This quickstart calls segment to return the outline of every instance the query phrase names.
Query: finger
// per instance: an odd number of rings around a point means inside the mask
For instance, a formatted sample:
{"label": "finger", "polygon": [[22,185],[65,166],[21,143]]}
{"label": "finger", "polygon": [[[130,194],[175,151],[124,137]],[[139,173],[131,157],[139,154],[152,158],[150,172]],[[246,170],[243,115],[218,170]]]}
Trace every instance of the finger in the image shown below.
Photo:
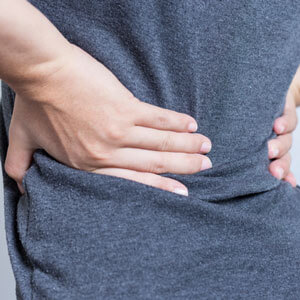
{"label": "finger", "polygon": [[135,125],[147,127],[164,130],[169,130],[179,132],[193,132],[197,130],[197,124],[196,120],[192,117],[186,114],[163,108],[141,101],[135,107]]}
{"label": "finger", "polygon": [[289,172],[285,178],[283,179],[288,182],[294,187],[298,186],[297,185],[297,182],[295,177],[294,176],[292,172]]}
{"label": "finger", "polygon": [[161,173],[188,174],[192,174],[209,168],[212,166],[210,159],[206,156],[199,154],[192,154],[172,152],[165,152],[131,148],[119,148],[110,153],[110,157],[104,160],[100,159],[94,162],[95,167],[115,167],[145,172],[156,173],[160,174]]}
{"label": "finger", "polygon": [[290,133],[294,131],[296,127],[297,123],[297,117],[296,113],[289,112],[288,114],[283,115],[283,116],[276,119],[274,123],[274,130],[278,135],[283,134]]}
{"label": "finger", "polygon": [[290,171],[291,157],[289,153],[287,153],[281,158],[277,159],[270,163],[269,169],[272,175],[276,177],[278,179],[282,179],[286,177]]}
{"label": "finger", "polygon": [[104,174],[108,175],[115,176],[131,180],[141,183],[168,191],[183,195],[188,196],[188,190],[183,184],[176,180],[155,174],[151,173],[134,171],[134,170],[123,169],[115,168],[101,168],[93,171],[93,173]]}
{"label": "finger", "polygon": [[179,152],[192,153],[208,153],[211,149],[211,142],[208,138],[203,135],[195,133],[189,133],[177,132],[154,129],[146,127],[136,126],[132,126],[124,138],[123,147],[127,147],[147,149],[161,151]]}
{"label": "finger", "polygon": [[10,136],[7,154],[4,167],[6,172],[8,176],[15,180],[21,193],[23,194],[25,192],[22,183],[23,178],[27,170],[30,166],[34,149],[30,148],[22,142],[22,140],[18,139],[14,136]]}
{"label": "finger", "polygon": [[269,158],[271,159],[275,158],[279,158],[285,155],[290,149],[292,145],[292,134],[283,134],[285,135],[280,135],[276,138],[271,140],[268,142],[269,154]]}
{"label": "finger", "polygon": [[274,125],[274,131],[278,134],[290,133],[290,132],[294,131],[297,125],[297,116],[295,102],[292,94],[289,90],[286,97],[286,101],[284,110],[283,115],[275,120]]}

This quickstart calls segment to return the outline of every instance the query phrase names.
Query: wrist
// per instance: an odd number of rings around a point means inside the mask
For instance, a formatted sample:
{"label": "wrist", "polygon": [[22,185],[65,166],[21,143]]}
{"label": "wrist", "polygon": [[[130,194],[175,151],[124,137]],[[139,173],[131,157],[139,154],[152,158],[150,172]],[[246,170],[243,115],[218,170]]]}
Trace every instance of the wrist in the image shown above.
{"label": "wrist", "polygon": [[48,57],[44,57],[36,63],[30,64],[28,67],[24,68],[22,73],[18,76],[15,75],[12,80],[5,80],[12,89],[17,93],[23,96],[24,99],[28,98],[32,100],[41,101],[38,96],[41,89],[45,91],[45,87],[49,85],[54,81],[60,82],[57,79],[64,70],[70,64],[73,50],[73,45],[66,40],[65,44],[60,46],[56,53],[51,53]]}
{"label": "wrist", "polygon": [[59,31],[39,10],[26,0],[4,0],[0,2],[0,39],[1,43],[0,52],[0,77],[11,87],[18,92],[37,85],[51,74],[53,74],[59,70],[70,48],[70,44],[64,36]]}

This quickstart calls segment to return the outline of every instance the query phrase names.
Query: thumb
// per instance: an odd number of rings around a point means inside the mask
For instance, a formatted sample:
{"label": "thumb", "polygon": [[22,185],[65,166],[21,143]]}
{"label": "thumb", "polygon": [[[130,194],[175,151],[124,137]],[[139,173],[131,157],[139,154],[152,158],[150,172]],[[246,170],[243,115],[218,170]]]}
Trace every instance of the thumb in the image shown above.
{"label": "thumb", "polygon": [[24,194],[25,191],[22,185],[22,181],[26,171],[27,171],[30,166],[32,158],[34,151],[34,147],[30,146],[29,142],[20,133],[16,135],[14,128],[11,128],[9,135],[9,142],[7,154],[4,166],[5,170],[9,177],[15,180],[21,193]]}

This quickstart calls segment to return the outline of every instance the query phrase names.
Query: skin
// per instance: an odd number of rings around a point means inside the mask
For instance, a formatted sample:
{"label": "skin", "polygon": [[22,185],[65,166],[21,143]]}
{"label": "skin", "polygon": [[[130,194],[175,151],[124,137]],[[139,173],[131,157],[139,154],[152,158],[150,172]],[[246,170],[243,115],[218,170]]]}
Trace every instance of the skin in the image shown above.
{"label": "skin", "polygon": [[287,93],[285,107],[283,115],[275,120],[273,130],[277,133],[278,137],[268,142],[269,150],[269,159],[276,159],[270,163],[269,169],[272,175],[273,175],[279,179],[282,179],[288,182],[294,187],[297,185],[296,179],[290,170],[291,161],[291,157],[289,151],[292,145],[292,133],[295,129],[298,123],[296,111],[296,106],[300,106],[300,67],[299,67],[292,81]]}
{"label": "skin", "polygon": [[300,66],[299,66],[293,79],[290,86],[290,89],[293,95],[292,96],[297,107],[300,106]]}
{"label": "skin", "polygon": [[[121,177],[188,196],[188,189],[179,181],[159,175],[163,173],[192,174],[211,167],[211,162],[205,154],[209,152],[212,146],[209,138],[195,132],[197,128],[196,120],[189,115],[151,105],[138,99],[102,64],[77,46],[70,44],[48,20],[36,9],[25,0],[1,0],[0,5],[0,76],[16,93],[15,104],[9,131],[9,145],[5,165],[5,172],[17,182],[20,192],[24,193],[22,179],[31,162],[34,149],[43,149],[59,161],[71,167],[91,172]],[[284,115],[275,122],[275,131],[279,128],[281,123],[285,125],[285,130],[274,140],[270,141],[270,148],[278,147],[280,151],[270,166],[270,171],[275,172],[280,165],[284,168],[283,179],[291,182],[293,178],[289,171],[288,149],[291,145],[290,133],[297,123],[290,119],[291,114],[295,115],[295,104],[289,99]]]}
{"label": "skin", "polygon": [[180,174],[193,174],[211,166],[211,162],[204,154],[210,151],[211,145],[209,138],[197,133],[191,134],[198,129],[195,119],[189,115],[162,108],[140,101],[102,64],[76,46],[69,43],[43,15],[26,1],[18,0],[1,0],[0,5],[0,77],[12,87],[16,93],[15,104],[9,131],[9,146],[4,168],[7,174],[17,182],[20,190],[23,194],[22,179],[31,162],[32,155],[35,149],[42,148],[59,161],[71,167],[92,172],[122,177],[170,191],[187,194],[187,188],[181,183],[173,179],[164,177],[158,174],[168,172]]}

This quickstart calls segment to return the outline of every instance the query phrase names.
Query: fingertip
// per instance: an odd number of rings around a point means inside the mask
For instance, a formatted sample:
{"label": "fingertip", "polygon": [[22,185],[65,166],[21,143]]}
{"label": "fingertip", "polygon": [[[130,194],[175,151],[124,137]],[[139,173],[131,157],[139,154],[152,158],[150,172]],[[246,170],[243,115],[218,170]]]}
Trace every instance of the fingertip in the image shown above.
{"label": "fingertip", "polygon": [[284,126],[283,122],[281,118],[279,119],[277,119],[274,125],[274,129],[277,134],[283,134],[285,131],[285,124]]}
{"label": "fingertip", "polygon": [[288,182],[295,188],[297,186],[297,182],[296,179],[292,173],[291,172],[283,179]]}
{"label": "fingertip", "polygon": [[284,174],[284,169],[281,167],[276,167],[275,170],[276,177],[279,179],[282,179]]}
{"label": "fingertip", "polygon": [[210,142],[205,141],[205,142],[202,143],[200,151],[202,153],[209,153],[211,150],[212,146]]}
{"label": "fingertip", "polygon": [[210,159],[208,158],[210,157],[205,156],[202,162],[201,169],[201,171],[205,171],[204,170],[212,168],[212,163]]}
{"label": "fingertip", "polygon": [[278,161],[271,163],[269,167],[269,170],[271,174],[275,177],[280,180],[283,179],[285,171],[284,173],[284,171],[283,167],[275,163]]}
{"label": "fingertip", "polygon": [[183,189],[182,187],[177,188],[179,187],[175,188],[174,188],[173,192],[180,195],[188,196],[188,191],[187,189]]}
{"label": "fingertip", "polygon": [[275,177],[276,177],[275,167],[274,167],[272,163],[271,163],[269,167],[269,171],[271,174],[272,175]]}
{"label": "fingertip", "polygon": [[268,142],[268,151],[269,159],[273,159],[277,157],[278,157],[279,153],[279,149],[277,145],[276,147],[276,142],[272,140]]}
{"label": "fingertip", "polygon": [[188,131],[193,132],[197,131],[198,127],[197,123],[195,122],[190,122],[188,126]]}

